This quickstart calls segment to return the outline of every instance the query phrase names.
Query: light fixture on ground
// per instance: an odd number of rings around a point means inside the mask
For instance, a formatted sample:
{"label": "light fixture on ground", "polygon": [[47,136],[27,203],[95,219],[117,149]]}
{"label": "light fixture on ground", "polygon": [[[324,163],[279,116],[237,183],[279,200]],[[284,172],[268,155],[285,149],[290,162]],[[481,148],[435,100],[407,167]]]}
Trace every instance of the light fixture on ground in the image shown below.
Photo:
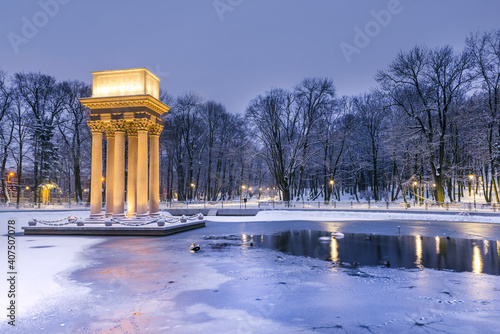
{"label": "light fixture on ground", "polygon": [[[126,217],[140,219],[159,216],[159,137],[164,125],[163,116],[171,109],[159,100],[159,78],[145,68],[93,72],[93,88],[92,97],[80,99],[80,102],[91,110],[88,124],[92,133],[91,201],[90,220],[103,220],[102,205],[102,140],[104,135],[107,141],[106,164],[106,202],[105,216],[109,218],[122,219]],[[126,142],[128,142],[128,172],[125,180],[125,152]],[[127,196],[125,200],[125,183],[127,187]],[[126,201],[127,207],[126,213],[124,206]]]}

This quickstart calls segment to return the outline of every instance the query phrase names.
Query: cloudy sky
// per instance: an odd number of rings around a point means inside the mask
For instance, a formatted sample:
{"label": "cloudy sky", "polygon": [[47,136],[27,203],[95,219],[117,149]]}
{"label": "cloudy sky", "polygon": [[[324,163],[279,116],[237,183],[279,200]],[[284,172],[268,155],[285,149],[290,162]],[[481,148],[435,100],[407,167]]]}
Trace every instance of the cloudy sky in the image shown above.
{"label": "cloudy sky", "polygon": [[450,44],[458,50],[463,49],[465,38],[472,32],[500,29],[500,1],[420,0],[349,1],[345,0],[153,0],[138,1],[98,0],[3,0],[0,6],[0,69],[10,74],[20,71],[35,71],[53,75],[60,80],[75,79],[91,83],[91,71],[128,68],[146,67],[162,78],[161,87],[175,96],[189,90],[197,92],[205,98],[223,102],[231,112],[243,112],[251,99],[273,87],[291,88],[305,77],[328,77],[334,80],[339,95],[355,95],[367,91],[376,84],[373,77],[377,70],[385,68],[400,49],[407,50],[419,43],[432,47]]}

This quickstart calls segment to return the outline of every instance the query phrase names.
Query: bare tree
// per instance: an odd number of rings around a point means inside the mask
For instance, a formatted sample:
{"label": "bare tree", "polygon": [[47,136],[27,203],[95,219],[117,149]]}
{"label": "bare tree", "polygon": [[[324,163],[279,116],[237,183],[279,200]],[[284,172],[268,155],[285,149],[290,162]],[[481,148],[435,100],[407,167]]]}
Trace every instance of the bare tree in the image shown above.
{"label": "bare tree", "polygon": [[363,149],[370,158],[372,167],[371,176],[371,186],[373,193],[374,201],[380,200],[379,191],[379,166],[378,166],[381,142],[383,138],[386,116],[388,112],[386,106],[383,95],[379,92],[374,92],[360,96],[353,101],[356,109],[355,113],[359,126],[359,130],[353,138]]}
{"label": "bare tree", "polygon": [[[479,89],[486,99],[482,110],[478,110],[479,114],[486,113],[484,118],[487,136],[487,140],[489,167],[493,176],[491,179],[491,186],[494,190],[496,201],[500,203],[500,198],[498,186],[500,182],[500,176],[497,176],[496,182],[494,177],[496,174],[495,158],[498,149],[496,143],[500,135],[500,43],[500,30],[489,32],[472,34],[466,39],[467,50],[471,55],[473,62],[473,69],[479,84]],[[489,173],[485,173],[486,179]]]}
{"label": "bare tree", "polygon": [[396,58],[389,66],[387,70],[378,72],[376,78],[383,88],[389,95],[394,103],[409,116],[411,121],[408,125],[409,129],[418,129],[426,139],[426,148],[428,155],[428,159],[436,186],[436,197],[438,202],[444,202],[444,169],[446,146],[446,137],[449,126],[448,118],[451,104],[455,99],[467,86],[471,79],[468,73],[471,64],[470,55],[466,52],[457,54],[448,46],[430,50],[424,47],[417,46],[408,52],[400,52]]}
{"label": "bare tree", "polygon": [[61,94],[61,90],[54,77],[38,73],[15,73],[13,80],[14,87],[23,99],[31,112],[31,116],[34,118],[33,131],[34,174],[35,202],[39,201],[38,192],[38,186],[44,181],[49,181],[51,174],[55,167],[57,156],[56,152],[57,148],[53,141],[54,132],[58,118],[63,110],[63,94]]}
{"label": "bare tree", "polygon": [[262,96],[260,95],[250,102],[249,106],[246,112],[247,119],[251,121],[255,129],[254,133],[261,141],[264,147],[263,153],[260,157],[265,160],[278,188],[282,192],[284,201],[290,201],[290,182],[292,175],[301,165],[301,156],[305,143],[303,133],[301,133],[300,116],[300,110],[294,106],[294,94],[281,89],[273,89]]}
{"label": "bare tree", "polygon": [[[81,177],[82,163],[82,144],[90,139],[90,132],[86,122],[86,112],[84,107],[77,99],[91,95],[91,87],[83,82],[77,81],[66,81],[61,84],[61,88],[64,95],[63,105],[64,111],[58,123],[57,124],[61,138],[68,149],[67,152],[70,154],[72,170],[74,178],[74,188],[76,201],[81,204],[83,197]],[[69,192],[71,195],[71,187]]]}
{"label": "bare tree", "polygon": [[[303,185],[304,172],[306,168],[308,161],[321,150],[321,146],[317,145],[319,140],[318,131],[320,122],[324,121],[328,113],[333,113],[335,104],[335,88],[332,80],[324,78],[323,79],[315,78],[306,78],[300,84],[296,86],[295,91],[297,107],[300,113],[301,137],[303,137],[303,144],[301,148],[299,174],[296,188],[298,196],[301,196]],[[325,182],[324,187],[328,186]]]}

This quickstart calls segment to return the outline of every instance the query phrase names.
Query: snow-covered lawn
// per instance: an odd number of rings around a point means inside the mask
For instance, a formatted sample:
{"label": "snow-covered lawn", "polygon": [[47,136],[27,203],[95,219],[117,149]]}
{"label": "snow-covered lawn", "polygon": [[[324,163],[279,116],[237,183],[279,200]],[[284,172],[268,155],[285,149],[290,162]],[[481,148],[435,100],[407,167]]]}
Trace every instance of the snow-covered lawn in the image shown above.
{"label": "snow-covered lawn", "polygon": [[[296,220],[319,221],[340,221],[363,220],[413,220],[436,221],[471,222],[494,223],[500,223],[500,214],[478,215],[467,212],[450,213],[446,212],[440,213],[433,212],[429,213],[382,212],[364,211],[311,211],[289,210],[270,210],[260,212],[255,216],[251,216],[238,218],[238,221],[283,221]],[[210,221],[234,221],[235,217],[229,217],[218,216],[214,217],[204,217]]]}
{"label": "snow-covered lawn", "polygon": [[[264,211],[253,217],[207,217],[207,227],[167,237],[129,237],[23,236],[21,229],[35,213],[38,219],[55,219],[70,215],[85,216],[86,212],[40,212],[0,213],[1,244],[0,255],[7,262],[6,224],[8,219],[16,219],[17,270],[19,279],[17,287],[18,321],[17,333],[182,333],[320,333],[324,332],[375,333],[397,332],[402,333],[436,332],[457,333],[495,333],[500,326],[500,276],[421,269],[405,270],[381,267],[337,268],[327,261],[289,255],[273,250],[249,247],[241,235],[266,234],[295,229],[395,234],[399,225],[405,234],[440,235],[462,238],[473,236],[480,239],[500,240],[500,218],[493,216],[469,216],[458,214],[418,214],[358,212]],[[1,279],[1,307],[7,304],[5,279]],[[0,325],[0,333],[8,333],[12,328],[4,317]],[[200,253],[190,253],[191,243],[200,244]]]}

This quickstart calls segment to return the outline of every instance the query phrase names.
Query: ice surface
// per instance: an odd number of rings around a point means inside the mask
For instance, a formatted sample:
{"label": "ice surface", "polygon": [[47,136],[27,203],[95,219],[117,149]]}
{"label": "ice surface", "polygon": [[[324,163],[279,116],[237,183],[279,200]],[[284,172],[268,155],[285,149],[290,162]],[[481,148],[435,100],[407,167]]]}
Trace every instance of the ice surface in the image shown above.
{"label": "ice surface", "polygon": [[[424,333],[428,332],[451,333],[496,333],[500,327],[500,276],[421,269],[403,270],[380,266],[349,269],[332,266],[330,262],[306,257],[288,255],[274,250],[252,247],[250,241],[251,236],[296,229],[303,229],[396,235],[400,226],[401,234],[429,236],[443,235],[458,238],[474,237],[479,239],[500,240],[500,225],[480,223],[450,223],[426,218],[420,221],[386,220],[357,220],[364,216],[355,213],[341,217],[315,212],[297,213],[271,212],[252,217],[211,217],[205,228],[166,237],[109,237],[105,238],[17,236],[20,253],[20,293],[38,293],[38,301],[22,306],[18,333],[199,333]],[[201,246],[199,252],[189,252],[193,243]],[[1,322],[0,333],[12,329]],[[42,293],[27,289],[27,285],[37,286]],[[53,247],[31,249],[32,245]],[[25,213],[17,221],[28,220]],[[298,220],[302,215],[307,215],[306,221]],[[2,225],[7,218],[5,213],[1,218]],[[63,261],[59,261],[61,253],[65,253]]]}

